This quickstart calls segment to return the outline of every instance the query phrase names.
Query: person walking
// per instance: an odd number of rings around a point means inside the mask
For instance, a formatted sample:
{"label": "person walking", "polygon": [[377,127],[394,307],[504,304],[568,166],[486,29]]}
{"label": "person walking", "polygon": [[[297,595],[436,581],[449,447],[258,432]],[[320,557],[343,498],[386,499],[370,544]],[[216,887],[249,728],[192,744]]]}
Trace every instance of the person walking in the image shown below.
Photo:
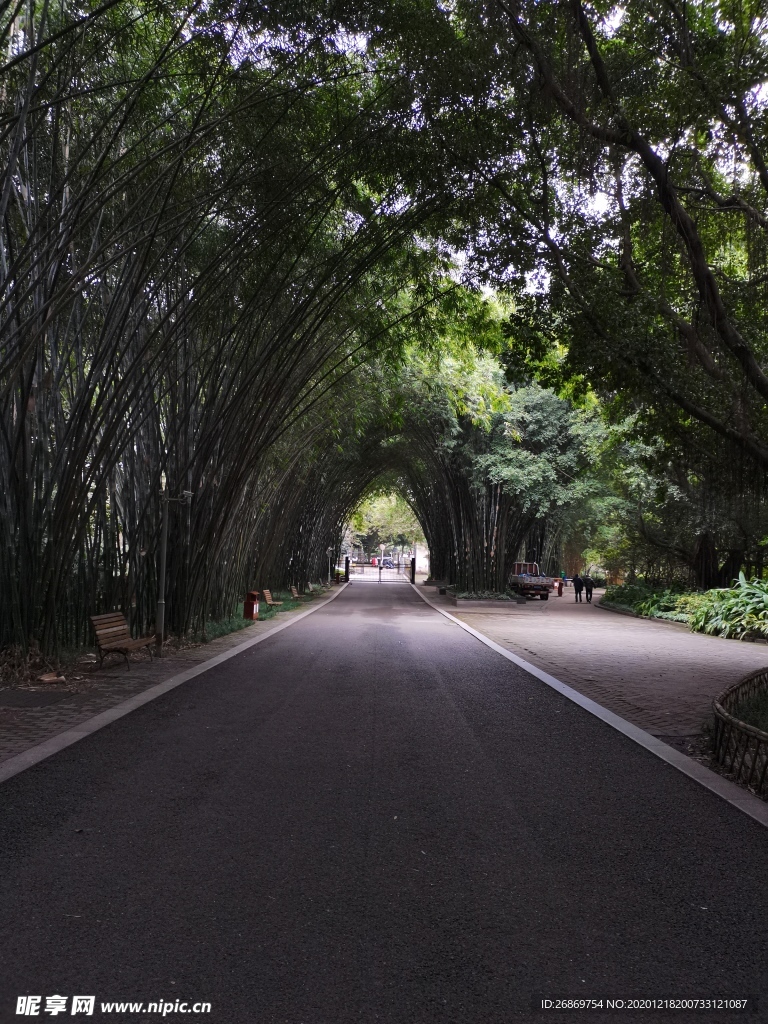
{"label": "person walking", "polygon": [[587,603],[592,603],[592,595],[594,586],[594,582],[592,578],[587,573],[583,578],[584,589]]}
{"label": "person walking", "polygon": [[582,593],[584,584],[582,579],[577,572],[573,577],[573,583],[575,594],[575,601],[581,603],[582,601]]}

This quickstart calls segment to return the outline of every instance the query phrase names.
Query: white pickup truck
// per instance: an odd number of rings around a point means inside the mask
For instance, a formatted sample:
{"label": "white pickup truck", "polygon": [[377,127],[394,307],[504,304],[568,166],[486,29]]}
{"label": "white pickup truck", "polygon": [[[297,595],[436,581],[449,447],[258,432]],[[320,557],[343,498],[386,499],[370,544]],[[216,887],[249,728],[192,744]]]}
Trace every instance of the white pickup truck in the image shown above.
{"label": "white pickup truck", "polygon": [[554,590],[555,582],[553,578],[540,575],[539,565],[534,562],[516,562],[513,566],[513,570],[508,584],[510,589],[522,596],[540,597],[541,600],[548,600],[550,592]]}

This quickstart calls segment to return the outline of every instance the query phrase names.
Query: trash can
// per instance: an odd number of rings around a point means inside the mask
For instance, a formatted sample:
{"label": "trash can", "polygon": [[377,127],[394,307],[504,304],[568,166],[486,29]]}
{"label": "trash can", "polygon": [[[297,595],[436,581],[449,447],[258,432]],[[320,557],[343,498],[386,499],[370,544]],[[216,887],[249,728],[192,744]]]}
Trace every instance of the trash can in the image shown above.
{"label": "trash can", "polygon": [[250,621],[254,620],[258,620],[259,606],[259,591],[251,591],[246,595],[243,614],[245,619]]}

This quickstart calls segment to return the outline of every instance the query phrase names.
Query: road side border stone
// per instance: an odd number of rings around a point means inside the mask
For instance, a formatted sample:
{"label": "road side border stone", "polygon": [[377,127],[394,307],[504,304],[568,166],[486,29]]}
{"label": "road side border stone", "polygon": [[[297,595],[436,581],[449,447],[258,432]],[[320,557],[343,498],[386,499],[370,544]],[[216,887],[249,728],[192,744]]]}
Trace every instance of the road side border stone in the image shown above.
{"label": "road side border stone", "polygon": [[614,614],[623,615],[647,622],[667,625],[690,632],[689,626],[685,623],[669,619],[664,619],[653,616],[649,616],[641,615],[628,608],[621,607],[615,604],[609,603],[604,603],[603,598],[593,604],[596,607]]}
{"label": "road side border stone", "polygon": [[631,740],[715,794],[762,825],[768,828],[768,803],[714,772],[635,725],[627,721],[546,672],[510,651],[432,602],[417,586],[411,585],[425,603],[498,653]]}
{"label": "road side border stone", "polygon": [[0,783],[35,765],[177,687],[217,666],[283,630],[330,603],[349,584],[345,583],[328,596],[272,628],[212,658],[191,667],[66,730],[0,763]]}
{"label": "road side border stone", "polygon": [[479,600],[463,599],[453,598],[451,604],[459,611],[464,611],[469,612],[474,611],[510,613],[519,605],[526,605],[525,599],[495,600]]}

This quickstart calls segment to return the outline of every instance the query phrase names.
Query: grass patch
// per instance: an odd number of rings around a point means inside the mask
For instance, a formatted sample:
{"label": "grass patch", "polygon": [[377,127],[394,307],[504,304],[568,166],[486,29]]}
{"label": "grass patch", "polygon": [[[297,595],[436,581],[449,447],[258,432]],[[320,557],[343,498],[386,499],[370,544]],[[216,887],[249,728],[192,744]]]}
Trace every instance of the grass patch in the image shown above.
{"label": "grass patch", "polygon": [[[252,625],[254,620],[243,619],[243,602],[237,605],[236,611],[231,617],[220,620],[209,620],[202,631],[196,631],[188,636],[194,642],[207,643],[220,637],[239,631]],[[272,619],[280,612],[289,611],[307,606],[314,598],[326,592],[320,588],[315,588],[312,592],[308,592],[302,601],[297,601],[288,594],[272,591],[274,601],[283,601],[282,606],[278,609],[268,607],[262,598],[259,603],[259,614],[258,621],[266,621]]]}
{"label": "grass patch", "polygon": [[244,619],[242,615],[242,603],[239,607],[239,612],[229,618],[217,621],[208,621],[205,626],[200,638],[206,643],[218,638],[243,629],[253,625],[253,621]]}
{"label": "grass patch", "polygon": [[764,691],[741,703],[732,712],[734,717],[763,731],[768,732],[768,691]]}
{"label": "grass patch", "polygon": [[275,617],[278,613],[293,610],[307,605],[312,598],[307,597],[304,601],[297,601],[290,596],[276,592],[272,592],[272,596],[275,601],[282,601],[282,606],[278,608],[269,607],[263,600],[259,602],[259,621],[266,621]]}

